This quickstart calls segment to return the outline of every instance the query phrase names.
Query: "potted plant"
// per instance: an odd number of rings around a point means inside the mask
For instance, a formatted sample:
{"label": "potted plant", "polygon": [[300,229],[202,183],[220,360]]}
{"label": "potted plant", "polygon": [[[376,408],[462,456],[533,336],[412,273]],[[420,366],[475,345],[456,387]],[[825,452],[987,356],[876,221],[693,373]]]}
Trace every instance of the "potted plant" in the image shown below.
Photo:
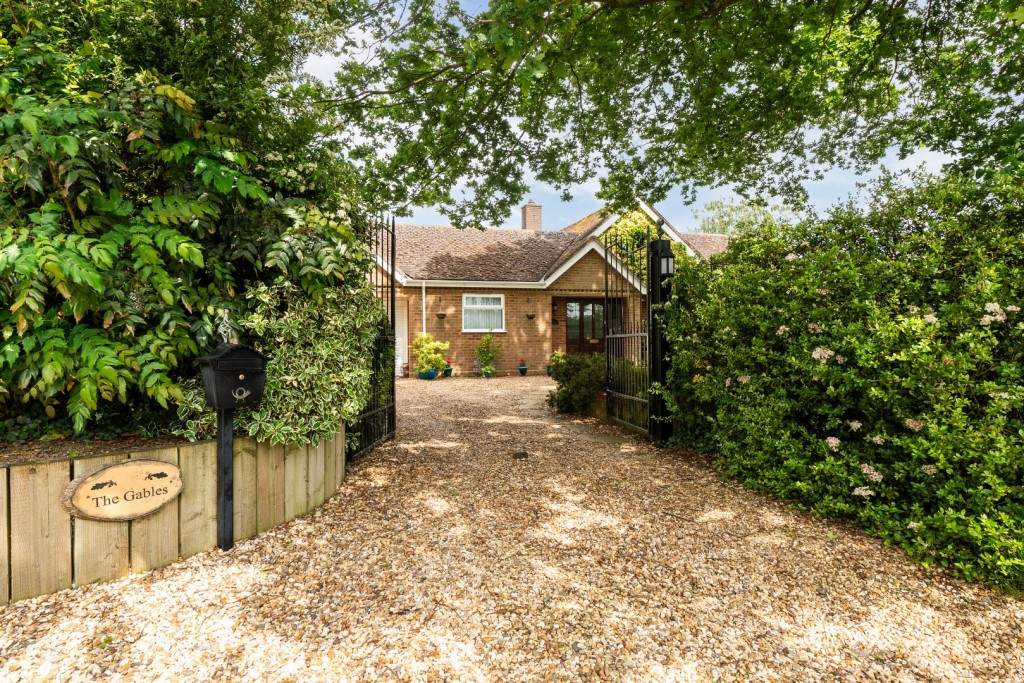
{"label": "potted plant", "polygon": [[483,336],[476,348],[476,355],[480,362],[482,375],[486,378],[492,377],[495,371],[493,363],[500,352],[504,342],[495,341],[492,334],[488,333]]}
{"label": "potted plant", "polygon": [[452,376],[453,367],[450,359],[445,359],[445,365],[443,369],[443,375],[447,378]]}
{"label": "potted plant", "polygon": [[448,351],[451,343],[436,340],[428,333],[422,333],[412,342],[412,347],[417,359],[417,375],[419,379],[431,380],[437,377],[444,369],[447,363],[443,354]]}
{"label": "potted plant", "polygon": [[520,376],[526,376],[528,369],[528,367],[524,359],[520,358],[518,368]]}

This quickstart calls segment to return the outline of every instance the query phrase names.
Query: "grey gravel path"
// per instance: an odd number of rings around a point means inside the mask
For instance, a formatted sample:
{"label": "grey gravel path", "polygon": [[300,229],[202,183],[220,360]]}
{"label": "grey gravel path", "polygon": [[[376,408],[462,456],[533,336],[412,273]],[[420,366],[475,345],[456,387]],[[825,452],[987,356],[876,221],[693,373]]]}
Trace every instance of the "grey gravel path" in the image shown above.
{"label": "grey gravel path", "polygon": [[400,435],[354,466],[343,489],[322,509],[224,552],[214,551],[145,575],[0,607],[0,680],[499,681],[1024,681],[1024,602],[923,570],[877,540],[798,512],[718,478],[702,459],[649,446],[612,427],[552,416],[542,401],[551,384],[545,377],[400,382]]}

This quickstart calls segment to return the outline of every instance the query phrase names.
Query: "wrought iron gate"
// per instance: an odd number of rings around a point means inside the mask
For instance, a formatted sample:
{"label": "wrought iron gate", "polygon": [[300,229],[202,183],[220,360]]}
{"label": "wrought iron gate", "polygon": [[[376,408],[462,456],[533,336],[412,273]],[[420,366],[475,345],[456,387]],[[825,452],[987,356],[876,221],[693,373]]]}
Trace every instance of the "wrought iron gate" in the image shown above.
{"label": "wrought iron gate", "polygon": [[671,437],[671,425],[662,396],[652,390],[652,384],[664,382],[667,363],[667,347],[659,320],[660,305],[666,292],[667,278],[674,269],[671,244],[661,233],[660,223],[656,234],[646,222],[642,225],[619,230],[616,225],[604,234],[605,269],[606,381],[607,415],[610,420],[645,433],[660,443]]}
{"label": "wrought iron gate", "polygon": [[379,330],[374,342],[370,391],[369,399],[362,413],[349,424],[346,436],[346,459],[350,461],[394,436],[396,428],[395,380],[396,376],[395,285],[394,265],[396,257],[395,221],[393,217],[376,219],[370,226],[371,251],[374,262],[370,275],[380,307]]}
{"label": "wrought iron gate", "polygon": [[617,225],[603,235],[605,258],[605,332],[607,417],[611,420],[646,433],[650,432],[650,314],[646,283],[649,264],[648,247],[651,237],[649,228],[637,226],[629,230],[616,230]]}

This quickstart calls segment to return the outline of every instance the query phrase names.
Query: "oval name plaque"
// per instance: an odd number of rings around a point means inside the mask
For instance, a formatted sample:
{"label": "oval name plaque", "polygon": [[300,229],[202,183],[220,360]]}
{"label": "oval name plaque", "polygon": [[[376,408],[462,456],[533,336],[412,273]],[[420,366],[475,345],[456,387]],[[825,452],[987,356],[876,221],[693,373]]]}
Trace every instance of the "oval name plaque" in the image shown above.
{"label": "oval name plaque", "polygon": [[183,486],[179,468],[174,464],[153,460],[127,460],[100,469],[70,482],[61,497],[61,503],[70,514],[80,518],[102,521],[129,521],[151,514],[176,498],[182,490]]}

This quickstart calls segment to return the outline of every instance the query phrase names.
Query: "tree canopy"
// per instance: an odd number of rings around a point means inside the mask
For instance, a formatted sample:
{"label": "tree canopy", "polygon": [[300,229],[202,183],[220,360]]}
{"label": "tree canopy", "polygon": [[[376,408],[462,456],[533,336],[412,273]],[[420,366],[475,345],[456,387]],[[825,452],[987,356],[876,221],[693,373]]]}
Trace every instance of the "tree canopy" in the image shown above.
{"label": "tree canopy", "polygon": [[524,194],[528,173],[565,191],[591,178],[601,177],[601,196],[624,208],[639,193],[656,202],[678,185],[691,194],[696,187],[732,183],[746,193],[782,193],[799,199],[804,182],[831,166],[870,167],[894,147],[905,156],[923,147],[956,155],[967,168],[979,162],[1014,160],[1024,124],[1022,16],[1018,0],[827,0],[821,2],[777,0],[495,0],[473,15],[455,1],[409,0],[390,12],[383,6],[362,19],[363,46],[343,62],[333,99],[351,137],[353,159],[363,165],[368,189],[397,201],[439,206],[455,220],[501,220]]}
{"label": "tree canopy", "polygon": [[769,225],[774,226],[796,222],[796,214],[779,205],[768,206],[751,200],[719,199],[708,202],[699,211],[693,211],[698,223],[697,229],[702,233],[737,235],[752,233]]}

